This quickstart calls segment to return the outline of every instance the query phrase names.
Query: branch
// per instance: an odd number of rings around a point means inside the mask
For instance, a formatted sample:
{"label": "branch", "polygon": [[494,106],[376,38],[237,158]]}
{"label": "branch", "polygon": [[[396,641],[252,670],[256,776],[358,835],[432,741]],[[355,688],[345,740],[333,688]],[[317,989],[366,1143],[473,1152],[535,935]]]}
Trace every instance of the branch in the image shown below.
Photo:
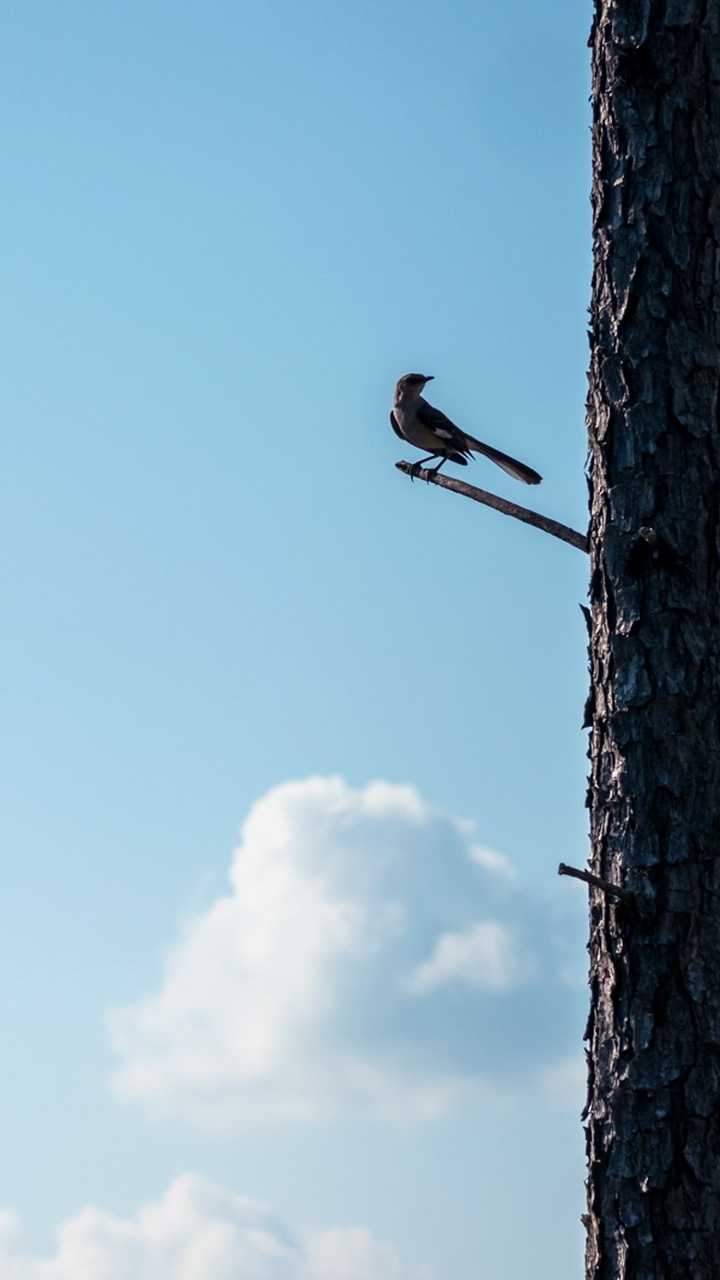
{"label": "branch", "polygon": [[395,464],[397,468],[407,474],[461,494],[471,499],[540,529],[584,551],[588,552],[588,540],[585,535],[548,517],[520,506],[453,477],[435,473],[424,468],[414,469],[411,464],[405,461],[400,461]]}
{"label": "branch", "polygon": [[577,869],[560,862],[557,873],[562,876],[567,876],[578,879],[598,888],[610,896],[616,897],[629,905],[636,906],[636,896],[628,890],[613,884],[601,878],[586,870]]}

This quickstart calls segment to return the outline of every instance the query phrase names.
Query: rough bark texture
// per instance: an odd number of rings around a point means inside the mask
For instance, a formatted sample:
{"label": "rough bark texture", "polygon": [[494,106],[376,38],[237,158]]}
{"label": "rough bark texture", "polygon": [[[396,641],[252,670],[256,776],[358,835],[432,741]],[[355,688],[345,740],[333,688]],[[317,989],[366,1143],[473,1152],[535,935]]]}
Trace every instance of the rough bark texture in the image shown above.
{"label": "rough bark texture", "polygon": [[591,464],[591,659],[593,688],[590,801],[594,873],[637,894],[636,909],[591,889],[591,981],[587,1280],[717,1280],[720,1275],[720,470],[719,378],[720,266],[720,0],[596,0],[593,32],[595,261],[589,413]]}

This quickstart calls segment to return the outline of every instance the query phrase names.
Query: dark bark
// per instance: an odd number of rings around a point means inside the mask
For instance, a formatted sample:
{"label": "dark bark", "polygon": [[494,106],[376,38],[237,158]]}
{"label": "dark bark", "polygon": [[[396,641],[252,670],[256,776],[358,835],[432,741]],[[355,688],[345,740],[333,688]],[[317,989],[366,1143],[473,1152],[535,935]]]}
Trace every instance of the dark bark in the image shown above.
{"label": "dark bark", "polygon": [[592,873],[633,893],[639,910],[591,888],[591,984],[587,1280],[716,1280],[720,1273],[720,859],[720,432],[718,416],[720,288],[720,0],[597,0],[593,35],[595,259],[589,416],[591,463],[591,666],[594,698],[591,789]]}

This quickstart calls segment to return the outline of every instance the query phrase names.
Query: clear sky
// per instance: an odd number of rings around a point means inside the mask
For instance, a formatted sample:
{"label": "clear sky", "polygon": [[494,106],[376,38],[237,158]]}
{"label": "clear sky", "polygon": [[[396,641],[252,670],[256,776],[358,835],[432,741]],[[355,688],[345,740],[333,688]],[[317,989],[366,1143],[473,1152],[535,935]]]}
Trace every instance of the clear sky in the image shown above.
{"label": "clear sky", "polygon": [[0,914],[1,1087],[0,1280],[319,1280],[574,1280],[580,1273],[583,1163],[581,1039],[586,1009],[585,892],[555,869],[586,858],[584,554],[455,495],[408,481],[392,464],[415,453],[389,430],[393,382],[409,370],[435,375],[427,396],[464,427],[542,471],[544,484],[530,491],[479,459],[462,476],[581,529],[586,525],[584,405],[589,287],[589,7],[570,0],[363,0],[19,0],[0,15],[3,292],[2,770],[6,781]]}

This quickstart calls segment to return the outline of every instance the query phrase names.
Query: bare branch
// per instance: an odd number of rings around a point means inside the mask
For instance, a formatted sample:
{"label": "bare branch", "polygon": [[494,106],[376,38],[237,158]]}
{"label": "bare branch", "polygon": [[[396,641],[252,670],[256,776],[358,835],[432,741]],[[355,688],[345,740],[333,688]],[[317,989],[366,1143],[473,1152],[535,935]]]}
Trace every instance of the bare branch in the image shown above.
{"label": "bare branch", "polygon": [[630,905],[636,906],[636,896],[629,891],[597,876],[587,870],[579,869],[560,863],[558,869],[558,874],[562,876],[568,876],[585,882],[601,890],[608,895],[615,897]]}
{"label": "bare branch", "polygon": [[414,469],[412,465],[405,461],[400,461],[395,464],[397,468],[406,474],[461,494],[471,499],[540,529],[551,535],[584,551],[588,552],[588,541],[585,535],[541,514],[518,505],[453,477],[435,473],[424,468]]}

